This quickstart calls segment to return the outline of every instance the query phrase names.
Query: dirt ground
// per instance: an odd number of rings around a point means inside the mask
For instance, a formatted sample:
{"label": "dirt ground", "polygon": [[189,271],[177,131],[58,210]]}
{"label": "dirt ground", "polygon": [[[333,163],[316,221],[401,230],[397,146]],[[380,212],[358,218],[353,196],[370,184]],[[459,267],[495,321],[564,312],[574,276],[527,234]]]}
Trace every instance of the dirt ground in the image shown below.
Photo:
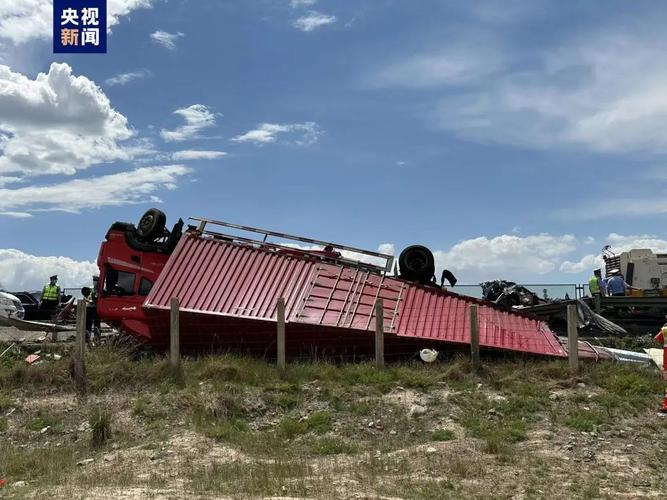
{"label": "dirt ground", "polygon": [[452,359],[434,366],[396,365],[380,372],[370,365],[302,364],[281,375],[272,365],[255,360],[225,356],[186,361],[177,379],[166,373],[161,359],[126,360],[108,352],[92,355],[88,365],[89,391],[85,398],[74,392],[65,361],[26,368],[17,360],[3,363],[0,375],[0,478],[6,479],[0,497],[16,498],[294,498],[663,498],[667,488],[667,417],[657,414],[661,383],[653,371],[618,365],[586,366],[580,376],[570,377],[562,361],[488,361],[482,374],[473,374],[464,359]]}

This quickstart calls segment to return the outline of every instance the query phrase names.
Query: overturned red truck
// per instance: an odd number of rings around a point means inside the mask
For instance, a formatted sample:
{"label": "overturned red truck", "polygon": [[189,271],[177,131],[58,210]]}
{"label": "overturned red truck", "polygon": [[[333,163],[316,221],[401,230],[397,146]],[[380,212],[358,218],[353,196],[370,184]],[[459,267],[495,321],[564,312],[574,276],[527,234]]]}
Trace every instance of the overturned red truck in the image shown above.
{"label": "overturned red truck", "polygon": [[[527,315],[454,293],[435,283],[433,255],[425,247],[412,246],[401,253],[398,269],[391,255],[256,228],[196,217],[190,219],[195,223],[184,228],[182,219],[167,231],[165,213],[152,208],[144,214],[138,225],[116,222],[111,226],[101,247],[97,261],[100,273],[97,307],[101,319],[150,346],[160,349],[169,344],[170,301],[174,296],[179,299],[182,349],[225,349],[275,355],[277,299],[284,298],[286,305],[286,349],[289,356],[309,355],[362,356],[372,352],[375,324],[374,305],[379,298],[383,304],[386,355],[414,354],[420,348],[446,349],[470,343],[469,304],[478,304],[480,345],[485,348],[559,357],[567,356],[564,345],[545,323]],[[580,344],[581,356],[600,356],[589,347]],[[455,281],[450,272],[442,277]]]}

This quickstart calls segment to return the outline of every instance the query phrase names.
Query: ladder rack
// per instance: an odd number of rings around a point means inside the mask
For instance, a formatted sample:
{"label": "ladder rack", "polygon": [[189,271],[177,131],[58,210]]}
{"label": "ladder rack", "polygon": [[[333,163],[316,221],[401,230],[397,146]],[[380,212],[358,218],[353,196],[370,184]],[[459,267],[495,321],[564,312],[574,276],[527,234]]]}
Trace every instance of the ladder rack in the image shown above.
{"label": "ladder rack", "polygon": [[[355,267],[373,270],[386,274],[391,271],[394,263],[394,256],[358,248],[315,239],[267,230],[259,228],[199,217],[190,217],[189,219],[198,222],[196,229],[200,234],[233,242],[248,244],[271,248],[275,250],[281,249],[286,250],[290,253],[301,254],[305,256],[312,256],[322,259],[336,262]],[[384,261],[384,265],[378,265],[342,256],[336,256],[331,252],[324,251],[325,246],[331,249],[355,253]],[[208,225],[219,226],[261,235],[264,236],[261,240],[223,233],[207,229]],[[322,249],[304,249],[292,244],[268,242],[270,236],[282,239],[317,245],[321,245]]]}

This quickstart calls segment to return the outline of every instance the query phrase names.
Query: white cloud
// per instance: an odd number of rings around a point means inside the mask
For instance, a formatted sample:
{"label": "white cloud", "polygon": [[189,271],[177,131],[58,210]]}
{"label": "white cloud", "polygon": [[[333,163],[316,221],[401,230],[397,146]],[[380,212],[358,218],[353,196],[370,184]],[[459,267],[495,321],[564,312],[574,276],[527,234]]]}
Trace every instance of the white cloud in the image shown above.
{"label": "white cloud", "polygon": [[[598,200],[585,202],[571,207],[560,209],[554,212],[555,217],[567,220],[575,220],[578,222],[613,217],[619,219],[634,217],[656,216],[667,213],[667,199],[662,195],[647,195],[640,197],[627,197],[621,196],[614,198],[613,203],[609,203],[609,196],[602,197]],[[658,191],[664,191],[664,188]]]}
{"label": "white cloud", "polygon": [[199,132],[204,129],[216,125],[216,114],[211,111],[207,106],[200,104],[195,104],[185,108],[178,109],[173,113],[184,117],[186,124],[179,127],[173,130],[162,129],[159,134],[164,140],[169,142],[176,141],[182,141],[199,137]]}
{"label": "white cloud", "polygon": [[5,212],[0,212],[0,216],[3,216],[13,218],[28,218],[32,217],[32,214],[25,212],[3,211]]}
{"label": "white cloud", "polygon": [[[17,45],[35,39],[52,39],[53,27],[53,7],[52,2],[46,2],[42,0],[5,0],[0,3],[0,39],[6,39]],[[120,17],[128,15],[134,10],[141,8],[148,8],[152,6],[152,0],[108,0],[107,19],[107,26],[112,27],[120,22]]]}
{"label": "white cloud", "polygon": [[446,268],[455,273],[461,282],[470,283],[491,279],[507,279],[517,281],[533,279],[537,276],[546,274],[556,270],[563,256],[575,250],[577,246],[577,239],[572,235],[555,236],[548,234],[542,234],[525,236],[505,235],[493,237],[484,236],[459,242],[448,250],[439,250],[434,253],[438,270]]}
{"label": "white cloud", "polygon": [[[616,233],[611,233],[605,238],[605,243],[611,246],[611,251],[616,254],[635,249],[648,249],[652,250],[656,253],[667,253],[667,240],[662,239],[653,235],[644,234],[642,235],[623,235]],[[579,261],[564,261],[560,267],[561,271],[567,273],[578,273],[589,272],[593,269],[598,268],[604,268],[604,263],[601,253],[584,255]]]}
{"label": "white cloud", "polygon": [[[448,48],[417,52],[378,68],[370,82],[382,86],[431,90],[429,110],[424,117],[440,128],[470,140],[486,143],[500,143],[535,149],[566,147],[602,152],[667,153],[667,136],[661,132],[667,128],[667,68],[655,62],[662,60],[667,36],[653,27],[654,20],[638,19],[631,25],[619,25],[583,31],[538,48],[523,47],[519,51],[502,29],[488,29],[482,38],[477,34],[460,36],[457,41],[445,40],[441,44]],[[647,32],[660,34],[647,37]]]}
{"label": "white cloud", "polygon": [[383,243],[378,246],[378,252],[381,253],[389,255],[395,255],[395,247],[393,243]]}
{"label": "white cloud", "polygon": [[302,31],[306,32],[310,32],[316,29],[336,22],[336,16],[324,14],[316,11],[310,11],[307,15],[300,17],[293,22],[293,26]]}
{"label": "white cloud", "polygon": [[150,71],[145,69],[141,69],[143,70],[132,72],[122,73],[114,76],[105,80],[105,84],[109,86],[125,85],[133,81],[140,80],[148,77],[152,75]]}
{"label": "white cloud", "polygon": [[601,254],[589,254],[584,256],[578,261],[574,262],[567,260],[562,263],[559,268],[561,272],[573,274],[586,272],[591,273],[593,269],[602,268],[604,267]]}
{"label": "white cloud", "polygon": [[227,153],[222,151],[193,150],[192,150],[185,150],[181,151],[178,151],[171,154],[171,159],[176,161],[199,160],[209,160],[221,158],[227,155]]}
{"label": "white cloud", "polygon": [[315,4],[317,0],[290,0],[290,7],[293,8],[307,7]]}
{"label": "white cloud", "polygon": [[30,176],[49,174],[70,174],[98,163],[132,159],[132,152],[120,144],[134,135],[124,116],[112,108],[109,100],[102,90],[86,77],[73,75],[71,67],[64,63],[52,63],[47,74],[41,73],[33,80],[19,73],[12,72],[9,67],[0,64],[0,172],[16,172]]}
{"label": "white cloud", "polygon": [[503,53],[492,44],[484,43],[466,45],[464,44],[453,45],[445,49],[430,53],[409,56],[399,59],[380,68],[367,78],[369,85],[379,87],[399,87],[415,89],[425,89],[450,85],[461,85],[479,80],[490,75],[504,67],[505,58]]}
{"label": "white cloud", "polygon": [[318,125],[313,122],[303,122],[305,123],[286,124],[264,123],[257,126],[257,128],[232,138],[232,141],[239,142],[250,142],[259,145],[277,142],[279,134],[289,134],[290,139],[285,139],[283,142],[289,143],[300,146],[308,146],[317,142],[322,133]]}
{"label": "white cloud", "polygon": [[[0,188],[4,187],[9,184],[20,182],[23,180],[21,177],[3,176],[0,176]],[[2,146],[1,148],[2,142],[1,140],[0,143],[0,152],[2,148]]]}
{"label": "white cloud", "polygon": [[623,235],[615,233],[612,233],[607,236],[607,244],[611,245],[611,249],[614,253],[618,253],[632,249],[651,249],[655,252],[660,253],[667,253],[667,240],[662,239],[655,236],[646,234],[640,235]]}
{"label": "white cloud", "polygon": [[150,36],[151,40],[155,43],[161,45],[170,50],[174,50],[176,47],[176,41],[180,38],[186,36],[180,32],[174,33],[170,33],[160,30],[153,32]]}
{"label": "white cloud", "polygon": [[59,256],[37,256],[28,254],[16,249],[0,249],[0,274],[2,286],[9,290],[17,291],[26,290],[40,290],[51,275],[58,274],[60,287],[78,287],[91,284],[93,275],[100,274],[95,262],[89,261],[77,261],[67,257]]}
{"label": "white cloud", "polygon": [[34,185],[15,189],[0,189],[0,211],[10,211],[18,208],[28,211],[58,210],[72,212],[77,212],[83,209],[147,202],[158,203],[162,200],[154,194],[160,189],[174,189],[180,178],[192,171],[183,165],[166,165],[140,168],[134,170],[92,178],[70,180],[66,182],[41,186]]}

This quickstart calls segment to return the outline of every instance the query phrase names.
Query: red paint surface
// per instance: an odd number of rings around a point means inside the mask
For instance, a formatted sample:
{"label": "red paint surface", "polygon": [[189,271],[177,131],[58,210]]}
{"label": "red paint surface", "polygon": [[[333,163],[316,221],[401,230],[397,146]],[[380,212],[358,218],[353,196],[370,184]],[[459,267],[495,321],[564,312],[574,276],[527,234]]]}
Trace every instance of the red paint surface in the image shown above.
{"label": "red paint surface", "polygon": [[432,346],[469,343],[470,333],[468,305],[479,304],[480,343],[483,347],[562,357],[567,354],[545,323],[514,312],[502,310],[475,299],[358,269],[236,244],[195,236],[191,232],[183,237],[161,273],[144,305],[154,337],[164,340],[167,311],[171,297],[178,297],[183,314],[181,338],[186,343],[189,337],[201,344],[215,336],[243,345],[269,345],[275,338],[276,301],[280,296],[286,299],[286,318],[293,336],[290,340],[293,344],[318,343],[333,348],[356,342],[366,345],[375,327],[373,305],[377,297],[383,300],[386,337],[389,345]]}

